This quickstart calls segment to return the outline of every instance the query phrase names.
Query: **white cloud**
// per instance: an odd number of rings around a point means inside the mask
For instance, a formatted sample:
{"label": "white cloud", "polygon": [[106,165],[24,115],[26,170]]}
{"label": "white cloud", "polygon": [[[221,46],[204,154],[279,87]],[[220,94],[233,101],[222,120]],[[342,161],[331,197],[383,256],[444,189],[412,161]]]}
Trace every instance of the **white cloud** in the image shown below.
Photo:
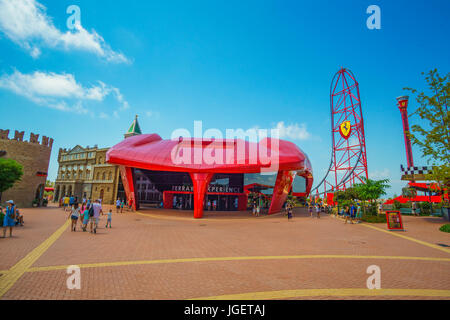
{"label": "white cloud", "polygon": [[307,131],[306,124],[303,123],[299,125],[298,123],[288,125],[287,127],[284,122],[285,121],[281,121],[279,122],[278,122],[275,128],[279,130],[279,131],[280,138],[289,138],[295,140],[306,140],[310,138],[311,138],[311,134]]}
{"label": "white cloud", "polygon": [[0,76],[0,87],[12,91],[17,94],[23,96],[40,105],[46,106],[63,111],[70,111],[83,114],[89,112],[83,105],[83,101],[103,101],[106,97],[110,95],[114,96],[119,105],[119,109],[122,110],[129,107],[128,103],[124,98],[119,89],[108,85],[98,80],[98,85],[89,87],[85,87],[76,81],[75,77],[71,74],[64,73],[60,74],[51,72],[49,73],[38,71],[28,74],[24,74],[19,71],[15,70],[12,74]]}
{"label": "white cloud", "polygon": [[11,40],[28,51],[33,58],[39,57],[41,53],[41,48],[46,47],[67,50],[77,50],[91,52],[104,59],[109,62],[122,63],[130,63],[129,59],[121,53],[113,51],[100,35],[94,29],[90,32],[77,23],[75,32],[70,31],[62,32],[54,26],[51,17],[47,16],[45,6],[34,0],[0,0],[0,31]]}
{"label": "white cloud", "polygon": [[387,168],[386,168],[382,170],[369,171],[369,178],[371,179],[378,180],[385,179],[389,179],[391,176],[390,170]]}
{"label": "white cloud", "polygon": [[145,115],[150,118],[154,118],[158,119],[160,117],[160,113],[156,111],[147,111],[146,110]]}

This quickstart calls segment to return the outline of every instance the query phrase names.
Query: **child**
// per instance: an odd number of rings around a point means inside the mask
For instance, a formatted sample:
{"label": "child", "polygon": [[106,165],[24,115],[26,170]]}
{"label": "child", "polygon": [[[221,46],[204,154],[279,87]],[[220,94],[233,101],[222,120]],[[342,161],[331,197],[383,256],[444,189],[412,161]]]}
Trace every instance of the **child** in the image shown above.
{"label": "child", "polygon": [[111,208],[107,214],[107,223],[105,228],[109,227],[108,226],[108,224],[111,229],[112,212],[112,210]]}
{"label": "child", "polygon": [[23,216],[19,211],[19,209],[16,209],[16,225],[18,225],[23,226],[24,222],[23,220]]}
{"label": "child", "polygon": [[83,216],[82,228],[83,232],[86,232],[87,225],[89,221],[89,213],[90,205],[87,205],[84,211],[83,210],[82,218]]}

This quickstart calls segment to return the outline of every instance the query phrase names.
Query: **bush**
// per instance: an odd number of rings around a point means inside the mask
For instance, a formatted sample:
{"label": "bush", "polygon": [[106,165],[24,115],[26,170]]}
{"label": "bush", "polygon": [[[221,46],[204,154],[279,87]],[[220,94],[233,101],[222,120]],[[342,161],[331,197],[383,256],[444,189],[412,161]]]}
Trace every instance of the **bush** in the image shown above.
{"label": "bush", "polygon": [[417,207],[420,208],[420,216],[429,216],[431,213],[431,204],[428,202],[420,202],[422,203],[418,203]]}
{"label": "bush", "polygon": [[386,216],[384,215],[363,215],[361,219],[363,221],[371,223],[386,223]]}
{"label": "bush", "polygon": [[441,226],[439,230],[443,232],[445,232],[450,233],[450,224],[446,224],[442,226]]}

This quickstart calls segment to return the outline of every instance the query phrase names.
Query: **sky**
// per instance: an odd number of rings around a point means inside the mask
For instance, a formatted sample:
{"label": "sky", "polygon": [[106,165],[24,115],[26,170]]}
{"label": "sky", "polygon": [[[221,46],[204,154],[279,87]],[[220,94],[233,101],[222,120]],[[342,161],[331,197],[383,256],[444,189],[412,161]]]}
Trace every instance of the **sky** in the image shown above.
{"label": "sky", "polygon": [[[157,133],[164,138],[170,138],[173,131],[183,127],[193,132],[194,121],[202,120],[204,129],[215,128],[221,130],[243,128],[281,128],[282,138],[293,142],[307,154],[312,164],[316,181],[321,180],[329,165],[331,153],[329,98],[330,83],[335,73],[342,67],[349,68],[358,79],[364,119],[369,177],[375,179],[391,179],[387,196],[399,195],[405,183],[400,180],[400,164],[406,165],[406,160],[401,119],[395,98],[408,93],[402,89],[408,87],[427,90],[422,73],[437,68],[441,74],[449,73],[450,2],[445,0],[411,1],[241,1],[194,1],[82,0],[0,0],[0,128],[23,131],[27,140],[30,132],[52,137],[54,141],[49,169],[49,179],[54,181],[58,169],[57,156],[59,148],[72,148],[76,145],[110,147],[120,141],[137,114],[143,133]],[[378,5],[381,11],[381,29],[368,29],[366,22],[370,15],[366,11],[370,5]],[[428,165],[417,146],[412,146],[415,165]],[[80,8],[80,23],[74,23],[71,4]],[[410,98],[410,114],[417,108],[417,103]],[[419,118],[411,116],[410,125],[421,122]]]}

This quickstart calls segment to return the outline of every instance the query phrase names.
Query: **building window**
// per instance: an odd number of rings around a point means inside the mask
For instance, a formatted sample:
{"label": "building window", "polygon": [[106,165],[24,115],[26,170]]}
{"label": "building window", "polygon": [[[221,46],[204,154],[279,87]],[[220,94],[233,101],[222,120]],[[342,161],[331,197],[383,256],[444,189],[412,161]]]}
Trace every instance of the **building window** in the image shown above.
{"label": "building window", "polygon": [[109,180],[112,180],[112,174],[113,173],[109,172]]}
{"label": "building window", "polygon": [[96,180],[100,180],[100,174],[98,171]]}
{"label": "building window", "polygon": [[106,174],[104,171],[102,175],[102,180],[106,180]]}

